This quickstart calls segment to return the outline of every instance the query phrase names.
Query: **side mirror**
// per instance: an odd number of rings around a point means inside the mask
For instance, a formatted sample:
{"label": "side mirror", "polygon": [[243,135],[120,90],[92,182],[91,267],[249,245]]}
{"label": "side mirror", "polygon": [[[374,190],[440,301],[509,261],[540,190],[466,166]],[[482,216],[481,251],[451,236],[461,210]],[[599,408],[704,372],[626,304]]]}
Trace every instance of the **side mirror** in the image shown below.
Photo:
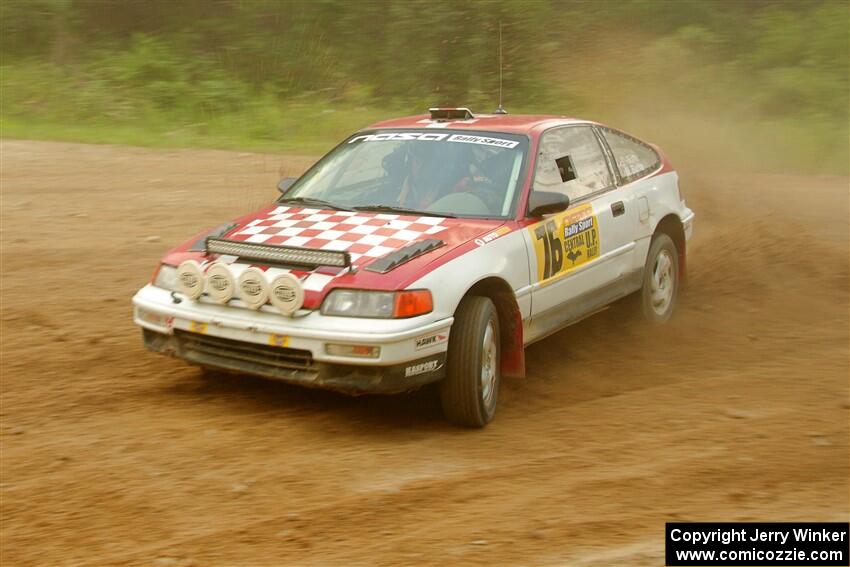
{"label": "side mirror", "polygon": [[298,179],[294,177],[285,177],[280,180],[277,186],[278,189],[281,193],[285,193]]}
{"label": "side mirror", "polygon": [[532,190],[529,199],[528,206],[529,216],[534,217],[540,217],[544,215],[560,212],[566,210],[569,206],[569,197],[561,193]]}

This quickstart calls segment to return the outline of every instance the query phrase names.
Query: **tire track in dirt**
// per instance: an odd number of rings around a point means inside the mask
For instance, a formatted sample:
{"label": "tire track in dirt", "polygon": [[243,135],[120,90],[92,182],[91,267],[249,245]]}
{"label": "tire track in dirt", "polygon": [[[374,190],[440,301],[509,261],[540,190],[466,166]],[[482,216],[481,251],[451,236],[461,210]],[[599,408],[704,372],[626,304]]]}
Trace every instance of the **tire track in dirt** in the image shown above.
{"label": "tire track in dirt", "polygon": [[310,158],[189,150],[171,151],[4,140],[2,183],[2,334],[0,530],[4,565],[193,564],[197,565],[316,564],[595,564],[601,563],[658,564],[666,519],[740,520],[848,519],[848,196],[846,178],[715,173],[712,164],[682,163],[684,193],[698,220],[689,256],[690,282],[672,324],[654,329],[628,318],[621,304],[528,348],[528,379],[505,382],[496,421],[484,431],[463,431],[444,424],[433,388],[406,396],[352,398],[249,378],[205,379],[184,364],[145,353],[131,320],[129,300],[168,246],[272,198],[279,172],[303,170]]}

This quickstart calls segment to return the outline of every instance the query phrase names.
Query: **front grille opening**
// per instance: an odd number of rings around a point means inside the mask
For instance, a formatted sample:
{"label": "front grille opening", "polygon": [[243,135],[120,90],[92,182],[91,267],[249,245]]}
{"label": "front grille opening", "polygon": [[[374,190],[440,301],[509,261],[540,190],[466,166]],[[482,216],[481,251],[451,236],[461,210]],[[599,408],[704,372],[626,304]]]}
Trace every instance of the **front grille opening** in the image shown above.
{"label": "front grille opening", "polygon": [[272,370],[315,371],[316,367],[311,352],[307,350],[264,345],[176,330],[175,335],[179,342],[181,354],[189,359],[203,363],[216,364],[235,369],[255,370],[259,367]]}

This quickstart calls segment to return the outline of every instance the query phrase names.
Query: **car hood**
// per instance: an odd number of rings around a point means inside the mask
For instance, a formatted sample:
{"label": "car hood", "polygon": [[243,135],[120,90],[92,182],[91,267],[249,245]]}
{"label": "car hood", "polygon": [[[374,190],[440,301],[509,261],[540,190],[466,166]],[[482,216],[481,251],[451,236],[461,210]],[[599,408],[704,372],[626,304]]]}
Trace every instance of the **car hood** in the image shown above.
{"label": "car hood", "polygon": [[[482,238],[506,223],[500,220],[458,219],[441,217],[330,210],[279,205],[272,205],[256,213],[242,217],[212,230],[197,235],[163,257],[163,263],[177,265],[192,258],[204,265],[217,260],[232,264],[250,264],[266,270],[270,268],[254,261],[245,262],[235,257],[206,254],[204,247],[205,238],[209,236],[240,242],[277,246],[349,252],[352,267],[343,269],[327,266],[286,269],[301,281],[305,291],[304,307],[317,308],[327,293],[336,287],[384,290],[404,289],[435,267],[443,258],[456,256],[483,243]],[[381,272],[368,269],[380,259],[389,257],[400,260]],[[435,240],[431,249],[416,255],[407,251],[418,249],[425,240]],[[273,267],[274,272],[281,272],[280,267]],[[387,261],[377,264],[387,267]]]}

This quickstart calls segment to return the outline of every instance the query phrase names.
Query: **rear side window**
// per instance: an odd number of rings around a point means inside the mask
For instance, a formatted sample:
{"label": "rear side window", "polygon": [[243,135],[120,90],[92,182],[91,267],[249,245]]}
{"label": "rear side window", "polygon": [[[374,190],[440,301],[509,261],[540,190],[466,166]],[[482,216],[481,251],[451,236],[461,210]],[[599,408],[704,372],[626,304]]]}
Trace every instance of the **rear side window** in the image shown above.
{"label": "rear side window", "polygon": [[606,128],[602,128],[603,134],[613,154],[618,169],[623,182],[628,183],[646,175],[659,167],[660,159],[657,153],[648,145],[622,133]]}
{"label": "rear side window", "polygon": [[613,181],[600,144],[590,126],[570,126],[546,131],[541,139],[535,174],[534,190],[564,193],[573,202],[586,196],[613,187]]}

